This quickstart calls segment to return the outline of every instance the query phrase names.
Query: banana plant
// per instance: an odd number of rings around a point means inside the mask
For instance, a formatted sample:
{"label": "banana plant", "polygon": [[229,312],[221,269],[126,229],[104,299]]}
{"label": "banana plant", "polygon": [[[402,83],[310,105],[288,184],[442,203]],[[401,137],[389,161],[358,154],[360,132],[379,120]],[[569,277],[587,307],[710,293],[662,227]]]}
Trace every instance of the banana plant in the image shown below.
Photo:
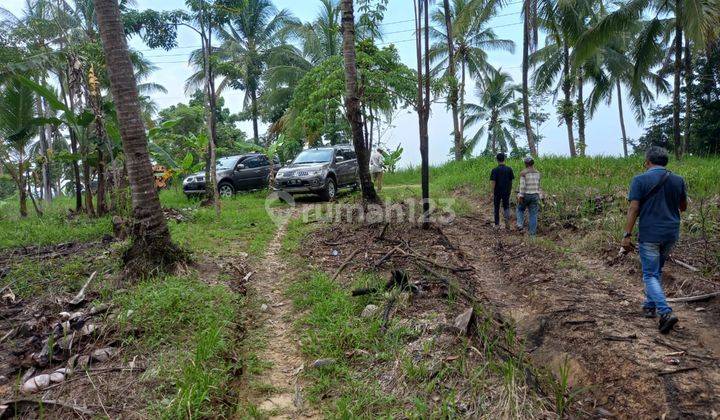
{"label": "banana plant", "polygon": [[396,169],[397,164],[401,158],[402,152],[403,154],[404,149],[398,144],[395,150],[390,153],[383,151],[383,162],[385,166],[390,173],[394,173]]}

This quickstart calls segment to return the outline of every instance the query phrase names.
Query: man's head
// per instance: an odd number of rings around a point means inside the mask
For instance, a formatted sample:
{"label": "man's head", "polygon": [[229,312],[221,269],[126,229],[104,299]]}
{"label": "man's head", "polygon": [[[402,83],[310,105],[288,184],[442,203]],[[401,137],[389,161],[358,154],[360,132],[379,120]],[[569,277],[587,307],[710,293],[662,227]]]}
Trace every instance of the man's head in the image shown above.
{"label": "man's head", "polygon": [[503,153],[499,153],[496,155],[496,159],[498,163],[504,163],[506,160],[506,155]]}
{"label": "man's head", "polygon": [[534,159],[530,156],[526,156],[524,159],[525,166],[528,167],[532,167],[534,164]]}
{"label": "man's head", "polygon": [[661,147],[657,146],[652,146],[646,150],[645,157],[645,167],[660,166],[664,167],[668,164],[669,156],[667,150]]}

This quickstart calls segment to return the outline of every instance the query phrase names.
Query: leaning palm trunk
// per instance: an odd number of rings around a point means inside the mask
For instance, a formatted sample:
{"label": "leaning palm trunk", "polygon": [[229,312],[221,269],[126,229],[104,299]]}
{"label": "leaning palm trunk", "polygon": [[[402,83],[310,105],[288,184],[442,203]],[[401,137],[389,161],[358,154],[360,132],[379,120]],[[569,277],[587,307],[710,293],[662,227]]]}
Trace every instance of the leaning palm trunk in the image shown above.
{"label": "leaning palm trunk", "polygon": [[462,160],[464,155],[464,144],[459,124],[458,115],[458,88],[454,54],[454,46],[452,28],[451,13],[449,0],[444,0],[443,3],[447,36],[446,37],[448,52],[448,65],[450,88],[449,100],[452,112],[454,141],[454,153],[456,162]]}
{"label": "leaning palm trunk", "polygon": [[620,80],[616,81],[617,96],[619,115],[622,136],[622,140],[624,157],[628,157],[628,143],[624,119],[624,115],[622,101],[622,94]]}
{"label": "leaning palm trunk", "polygon": [[131,232],[132,244],[123,257],[127,269],[137,274],[145,274],[171,266],[185,255],[172,243],[156,189],[148,151],[146,134],[140,109],[136,82],[123,27],[122,20],[117,0],[94,0],[95,10],[107,64],[111,89],[117,111],[118,121],[128,172],[128,177],[131,191],[134,222]]}
{"label": "leaning palm trunk", "polygon": [[522,97],[523,117],[528,145],[530,152],[533,156],[537,156],[537,150],[534,135],[532,128],[529,104],[529,88],[528,84],[529,68],[529,56],[531,29],[530,19],[531,19],[530,9],[531,1],[525,0],[524,3],[523,24],[524,28],[523,45],[522,70]]}
{"label": "leaning palm trunk", "polygon": [[346,89],[345,102],[347,117],[351,127],[354,149],[358,159],[360,182],[363,199],[368,202],[378,202],[379,198],[371,181],[369,170],[369,151],[363,131],[357,84],[357,71],[355,45],[354,13],[352,0],[342,0],[341,4],[342,10],[343,52],[345,72],[345,85]]}

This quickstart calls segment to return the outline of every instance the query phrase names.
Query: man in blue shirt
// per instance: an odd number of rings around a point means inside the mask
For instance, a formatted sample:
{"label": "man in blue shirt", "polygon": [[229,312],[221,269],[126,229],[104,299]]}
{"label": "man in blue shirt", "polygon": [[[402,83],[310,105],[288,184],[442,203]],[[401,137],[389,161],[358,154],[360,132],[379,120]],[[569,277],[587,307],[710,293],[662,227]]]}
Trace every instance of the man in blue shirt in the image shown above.
{"label": "man in blue shirt", "polygon": [[633,178],[628,198],[630,202],[622,245],[626,251],[632,250],[631,237],[635,223],[639,216],[638,248],[642,267],[646,298],[643,307],[644,316],[654,318],[656,314],[660,316],[659,329],[662,334],[669,333],[678,320],[667,303],[661,283],[662,268],[679,237],[680,225],[680,212],[687,209],[687,199],[685,183],[682,177],[673,174],[665,168],[669,159],[667,151],[662,148],[653,146],[648,149],[645,156],[646,172]]}

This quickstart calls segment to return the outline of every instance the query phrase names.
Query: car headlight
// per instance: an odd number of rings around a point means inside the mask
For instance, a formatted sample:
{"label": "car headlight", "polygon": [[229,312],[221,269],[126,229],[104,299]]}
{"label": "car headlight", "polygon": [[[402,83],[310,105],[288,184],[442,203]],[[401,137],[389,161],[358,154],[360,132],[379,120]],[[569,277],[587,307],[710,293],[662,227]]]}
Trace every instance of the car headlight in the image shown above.
{"label": "car headlight", "polygon": [[186,185],[194,181],[194,178],[192,177],[188,177],[183,180],[183,185]]}
{"label": "car headlight", "polygon": [[310,170],[307,172],[308,176],[317,176],[321,175],[323,171],[321,170]]}
{"label": "car headlight", "polygon": [[284,177],[284,173],[282,172],[277,172],[276,174],[276,178],[280,178]]}

